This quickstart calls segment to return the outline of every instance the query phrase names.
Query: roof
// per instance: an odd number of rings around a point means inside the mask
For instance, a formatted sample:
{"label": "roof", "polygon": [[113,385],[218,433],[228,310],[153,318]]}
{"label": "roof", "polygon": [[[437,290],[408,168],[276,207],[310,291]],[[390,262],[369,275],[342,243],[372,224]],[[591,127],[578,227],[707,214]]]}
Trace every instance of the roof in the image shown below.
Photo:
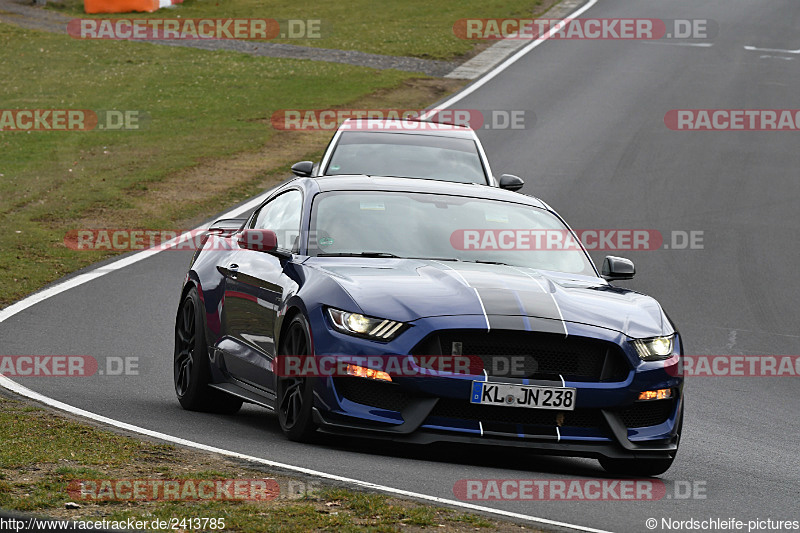
{"label": "roof", "polygon": [[486,185],[470,183],[461,183],[429,179],[355,175],[338,175],[334,176],[324,176],[302,179],[316,182],[320,192],[343,191],[381,191],[410,192],[457,195],[526,204],[547,209],[546,205],[535,197]]}
{"label": "roof", "polygon": [[[345,120],[338,129],[344,132],[351,131],[365,133],[390,133],[416,135],[423,135],[456,138],[473,139],[474,132],[470,127],[412,119],[405,120],[364,118],[360,119],[350,119]],[[412,127],[419,124],[419,128]]]}

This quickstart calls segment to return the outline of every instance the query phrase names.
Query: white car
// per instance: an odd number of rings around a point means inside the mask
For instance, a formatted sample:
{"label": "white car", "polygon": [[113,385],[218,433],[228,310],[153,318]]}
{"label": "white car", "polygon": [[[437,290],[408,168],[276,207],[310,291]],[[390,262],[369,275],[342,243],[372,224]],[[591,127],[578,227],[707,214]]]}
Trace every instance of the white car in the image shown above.
{"label": "white car", "polygon": [[292,173],[299,177],[311,177],[341,175],[367,175],[427,179],[494,186],[514,191],[521,189],[524,184],[522,178],[509,174],[504,174],[498,179],[493,176],[487,157],[479,139],[470,127],[421,121],[376,119],[348,119],[342,123],[330,141],[320,163],[302,161],[292,165]]}

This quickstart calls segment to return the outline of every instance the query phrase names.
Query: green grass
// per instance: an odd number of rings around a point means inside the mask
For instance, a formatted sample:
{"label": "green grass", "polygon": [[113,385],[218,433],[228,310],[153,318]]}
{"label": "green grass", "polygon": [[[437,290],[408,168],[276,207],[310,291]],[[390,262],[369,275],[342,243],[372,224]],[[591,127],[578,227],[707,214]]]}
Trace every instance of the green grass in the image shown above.
{"label": "green grass", "polygon": [[[194,502],[166,501],[156,502],[98,501],[75,500],[67,491],[70,481],[84,479],[251,479],[261,479],[271,474],[214,456],[122,436],[76,422],[46,411],[29,409],[21,402],[0,397],[0,495],[0,508],[35,513],[61,519],[126,522],[130,518],[140,521],[205,518],[225,519],[225,531],[252,533],[279,531],[307,531],[382,532],[427,529],[448,532],[470,532],[480,529],[492,531],[519,531],[520,526],[488,520],[480,516],[397,499],[382,494],[358,492],[342,488],[322,487],[299,498],[282,496],[274,500],[258,502],[214,501]],[[66,511],[63,505],[70,500],[79,502],[81,509]],[[290,478],[277,478],[279,485],[286,485]]]}
{"label": "green grass", "polygon": [[51,417],[44,411],[28,411],[15,407],[19,405],[0,398],[0,459],[0,468],[9,469],[19,468],[35,463],[52,461],[54,457],[61,457],[88,465],[121,465],[136,459],[146,459],[148,453],[153,453],[158,450],[169,451],[173,447],[165,445],[150,445],[88,426],[79,425],[62,418]]}
{"label": "green grass", "polygon": [[[104,471],[139,461],[147,461],[174,451],[174,446],[146,443],[57,417],[39,409],[31,409],[21,404],[0,397],[0,471],[3,475],[0,484],[0,508],[28,511],[54,507],[63,503],[69,478],[104,478]],[[29,468],[45,463],[57,463],[61,460],[82,465],[55,467],[52,476],[34,481],[8,481],[11,472],[37,472]]]}
{"label": "green grass", "polygon": [[[295,139],[290,155],[280,151],[288,134],[270,128],[271,112],[280,109],[307,109],[355,106],[422,108],[445,95],[433,92],[408,92],[413,98],[393,102],[387,95],[420,78],[414,74],[370,69],[331,63],[255,57],[233,52],[216,52],[122,41],[87,41],[0,24],[0,77],[3,81],[3,109],[73,109],[138,111],[148,118],[137,131],[40,132],[0,132],[0,276],[0,308],[69,273],[114,254],[107,251],[73,251],[63,244],[67,230],[91,228],[156,228],[185,229],[230,205],[252,196],[287,175],[291,162],[318,156],[329,136]],[[460,0],[456,2],[405,1],[376,3],[363,0],[341,1],[188,0],[175,10],[163,10],[147,16],[296,18],[324,20],[328,31],[325,39],[300,44],[425,57],[448,58],[469,51],[474,45],[453,37],[452,22],[465,17],[527,16],[542,1],[547,5],[553,0]],[[82,16],[82,0],[68,0],[47,5],[71,16]],[[229,180],[227,162],[251,154],[250,167]],[[251,158],[269,148],[280,155],[261,166]]]}
{"label": "green grass", "polygon": [[[410,0],[377,2],[371,0],[226,0],[187,0],[175,10],[162,10],[145,16],[160,18],[179,15],[184,18],[201,18],[206,17],[225,18],[246,17],[279,19],[322,20],[322,39],[274,40],[299,45],[362,51],[373,53],[436,59],[450,59],[471,50],[475,43],[456,38],[452,31],[453,25],[460,18],[529,17],[542,6],[542,0],[468,0],[446,1]],[[74,16],[83,16],[83,0],[64,0],[63,5],[52,3],[50,7]]]}
{"label": "green grass", "polygon": [[[64,232],[82,219],[112,219],[116,211],[134,209],[137,196],[175,172],[196,165],[205,158],[219,158],[263,147],[277,132],[268,124],[272,111],[285,108],[315,108],[341,105],[381,89],[396,87],[411,75],[394,71],[380,71],[329,63],[253,57],[231,52],[209,52],[141,43],[76,41],[67,37],[0,25],[0,47],[5,58],[0,63],[4,109],[39,109],[142,110],[150,118],[139,131],[37,132],[0,131],[0,222],[5,230],[0,233],[0,305],[6,304],[67,273],[104,257],[102,252],[74,252],[63,247]],[[134,227],[174,227],[174,220],[219,211],[227,200],[233,202],[255,192],[252,187],[234,191],[206,206],[174,199],[163,211],[143,215]],[[192,183],[190,187],[204,187],[205,183]]]}

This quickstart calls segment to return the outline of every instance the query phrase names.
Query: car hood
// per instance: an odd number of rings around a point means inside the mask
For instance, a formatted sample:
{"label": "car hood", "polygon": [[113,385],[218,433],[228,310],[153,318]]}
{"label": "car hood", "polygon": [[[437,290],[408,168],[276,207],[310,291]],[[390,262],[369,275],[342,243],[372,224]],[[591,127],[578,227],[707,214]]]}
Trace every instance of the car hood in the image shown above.
{"label": "car hood", "polygon": [[366,315],[407,322],[426,317],[464,315],[485,315],[491,324],[496,323],[499,329],[506,329],[502,324],[514,323],[500,317],[528,317],[542,320],[537,324],[555,324],[563,331],[562,321],[586,324],[613,330],[635,338],[643,338],[673,333],[672,326],[655,299],[637,292],[609,285],[601,278],[567,274],[510,266],[447,261],[369,258],[315,258],[307,259],[305,265],[323,272],[334,279],[350,296]]}

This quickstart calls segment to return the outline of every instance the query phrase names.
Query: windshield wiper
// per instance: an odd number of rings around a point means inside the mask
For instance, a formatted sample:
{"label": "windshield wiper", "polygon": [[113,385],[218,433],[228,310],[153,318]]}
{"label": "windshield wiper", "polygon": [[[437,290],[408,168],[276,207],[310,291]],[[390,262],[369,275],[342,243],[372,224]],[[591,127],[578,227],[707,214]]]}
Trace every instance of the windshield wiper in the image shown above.
{"label": "windshield wiper", "polygon": [[464,262],[475,263],[484,264],[497,265],[512,266],[507,263],[497,261],[481,260],[461,260]]}
{"label": "windshield wiper", "polygon": [[400,256],[387,252],[378,252],[367,251],[363,252],[322,252],[317,254],[317,257],[356,257],[379,258],[386,258],[409,259],[422,260],[443,261],[462,262],[511,266],[506,263],[496,261],[480,260],[467,260],[455,258],[443,257],[409,257]]}
{"label": "windshield wiper", "polygon": [[392,253],[384,252],[335,252],[327,253],[323,252],[317,254],[317,257],[363,257],[386,258],[398,258],[400,257]]}
{"label": "windshield wiper", "polygon": [[331,253],[322,252],[317,254],[317,257],[364,257],[387,258],[392,258],[416,260],[445,261],[461,262],[461,259],[448,257],[434,257],[412,256],[400,256],[387,252],[329,252]]}
{"label": "windshield wiper", "polygon": [[405,259],[425,260],[436,261],[449,261],[460,262],[461,260],[457,258],[441,257],[405,257]]}

